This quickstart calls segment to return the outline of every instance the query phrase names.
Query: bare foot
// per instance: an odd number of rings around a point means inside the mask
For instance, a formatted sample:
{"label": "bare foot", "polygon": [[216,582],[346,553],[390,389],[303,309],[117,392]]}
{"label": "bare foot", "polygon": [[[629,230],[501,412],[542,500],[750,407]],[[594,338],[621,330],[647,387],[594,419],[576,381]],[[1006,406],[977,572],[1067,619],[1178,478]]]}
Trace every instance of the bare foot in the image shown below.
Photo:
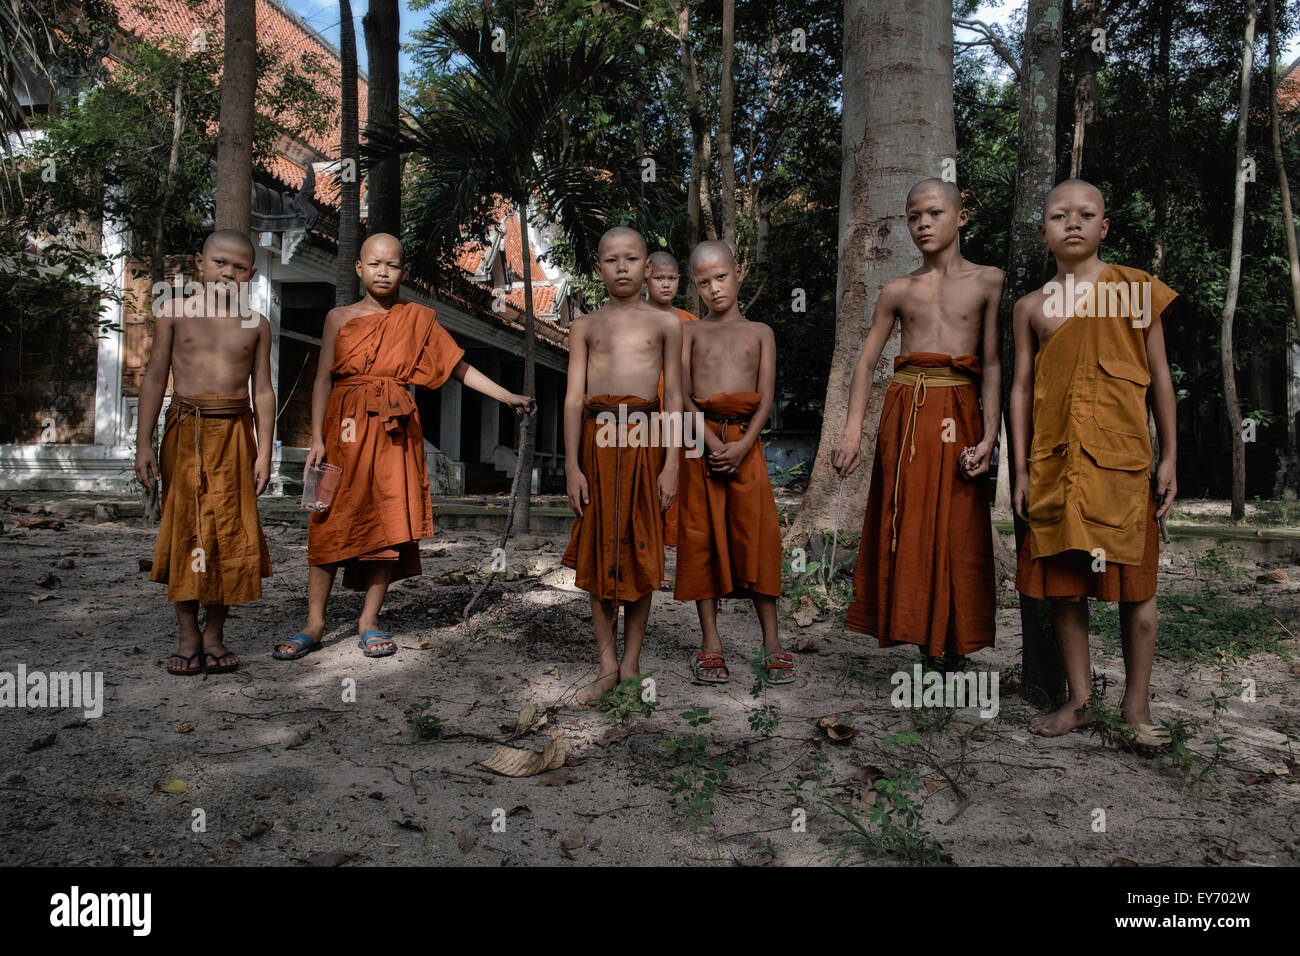
{"label": "bare foot", "polygon": [[621,683],[631,678],[640,676],[641,672],[638,660],[630,662],[625,660],[620,663],[618,673],[618,682]]}
{"label": "bare foot", "polygon": [[1080,702],[1071,700],[1054,712],[1040,717],[1031,725],[1030,732],[1044,737],[1057,737],[1093,723],[1094,717],[1086,701]]}
{"label": "bare foot", "polygon": [[615,688],[618,682],[618,671],[601,675],[591,683],[579,689],[574,697],[581,706],[590,706],[602,696]]}

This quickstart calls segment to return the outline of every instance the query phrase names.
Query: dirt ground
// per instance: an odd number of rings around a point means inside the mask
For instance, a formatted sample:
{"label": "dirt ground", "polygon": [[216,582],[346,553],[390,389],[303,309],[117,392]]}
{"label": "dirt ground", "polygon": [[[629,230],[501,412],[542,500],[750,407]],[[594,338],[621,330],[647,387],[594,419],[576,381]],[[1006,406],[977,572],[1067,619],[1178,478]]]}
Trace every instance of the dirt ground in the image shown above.
{"label": "dirt ground", "polygon": [[[306,604],[305,516],[281,510],[263,517],[275,571],[260,602],[234,609],[225,634],[245,662],[237,673],[193,679],[170,677],[161,666],[175,646],[174,612],[139,563],[152,557],[154,532],[139,521],[71,514],[60,529],[15,527],[31,513],[0,508],[0,670],[103,671],[106,704],[96,720],[71,709],[0,709],[0,864],[536,864],[587,865],[900,863],[911,851],[958,865],[1296,865],[1299,769],[1285,730],[1300,725],[1300,683],[1288,655],[1299,647],[1206,665],[1157,660],[1153,689],[1156,718],[1196,720],[1186,760],[1141,756],[1082,732],[1047,741],[1026,730],[1036,711],[1014,691],[1020,652],[1019,617],[1006,581],[1001,579],[997,647],[977,654],[972,665],[1001,674],[1000,713],[986,722],[972,710],[925,714],[891,707],[891,673],[911,670],[917,656],[905,648],[884,650],[842,628],[842,614],[824,610],[805,628],[783,613],[783,637],[798,650],[798,682],[752,698],[747,660],[760,637],[749,605],[725,601],[720,622],[733,676],[726,687],[693,686],[688,663],[699,644],[694,608],[657,593],[641,665],[655,673],[658,710],[623,721],[572,704],[572,690],[596,674],[588,601],[559,563],[566,535],[540,535],[537,549],[509,552],[513,580],[493,584],[469,628],[458,619],[497,539],[491,531],[441,530],[423,545],[424,576],[393,587],[382,620],[402,647],[395,657],[368,661],[355,644],[359,594],[335,590],[325,650],[291,664],[270,659],[275,640],[299,630]],[[663,743],[695,732],[679,715],[693,707],[709,708],[701,763],[720,762],[712,818],[688,820],[684,798],[669,792],[695,766]],[[476,767],[500,744],[540,752],[557,729],[563,732],[564,764],[531,777],[506,777]],[[1267,595],[1279,629],[1299,630],[1300,569],[1292,566],[1281,581],[1247,585],[1242,601]],[[1094,639],[1093,667],[1110,679],[1109,702],[1118,705],[1123,662]],[[1193,585],[1192,556],[1172,548],[1160,588]],[[409,707],[427,700],[443,726],[438,737],[418,736]],[[765,737],[749,721],[762,706],[775,706],[780,723]],[[520,711],[537,705],[534,729],[515,735]],[[815,724],[823,715],[838,715],[838,743]],[[1241,699],[1246,678],[1255,680],[1256,700]],[[861,821],[866,837],[849,828],[845,813]],[[183,793],[158,789],[183,780]]]}

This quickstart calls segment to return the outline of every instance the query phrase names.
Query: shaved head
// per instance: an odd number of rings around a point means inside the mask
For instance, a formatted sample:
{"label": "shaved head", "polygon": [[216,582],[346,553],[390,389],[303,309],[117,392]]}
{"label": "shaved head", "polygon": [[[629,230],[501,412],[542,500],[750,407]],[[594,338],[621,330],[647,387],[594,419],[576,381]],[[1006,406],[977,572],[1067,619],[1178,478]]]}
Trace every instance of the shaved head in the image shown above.
{"label": "shaved head", "polygon": [[1043,210],[1044,214],[1053,201],[1064,191],[1078,190],[1087,193],[1098,203],[1103,217],[1105,213],[1105,202],[1104,197],[1099,188],[1084,180],[1077,178],[1070,178],[1059,183],[1050,191],[1045,200]]}
{"label": "shaved head", "polygon": [[625,226],[616,226],[606,231],[600,238],[597,251],[599,255],[608,241],[634,239],[640,244],[643,254],[647,251],[646,244],[642,235],[635,229]]}
{"label": "shaved head", "polygon": [[698,244],[692,252],[690,258],[690,265],[693,272],[699,263],[720,257],[726,264],[733,267],[737,265],[733,252],[727,244],[718,240],[707,240]]}
{"label": "shaved head", "polygon": [[391,250],[395,247],[399,260],[404,263],[404,250],[399,239],[388,233],[377,233],[370,236],[363,242],[358,255],[359,261],[364,259],[368,250],[377,248],[376,252],[388,252],[391,256]]}
{"label": "shaved head", "polygon": [[649,259],[652,268],[657,269],[662,269],[674,271],[680,271],[680,265],[670,253],[660,250],[650,254]]}
{"label": "shaved head", "polygon": [[910,206],[916,197],[930,192],[937,192],[952,204],[955,211],[960,212],[964,207],[962,196],[960,191],[954,183],[938,178],[926,178],[915,184],[909,191],[906,198],[906,205]]}
{"label": "shaved head", "polygon": [[238,230],[230,229],[221,229],[215,231],[205,238],[201,251],[204,256],[208,255],[212,247],[219,244],[240,246],[248,254],[250,261],[256,259],[256,250],[247,236]]}

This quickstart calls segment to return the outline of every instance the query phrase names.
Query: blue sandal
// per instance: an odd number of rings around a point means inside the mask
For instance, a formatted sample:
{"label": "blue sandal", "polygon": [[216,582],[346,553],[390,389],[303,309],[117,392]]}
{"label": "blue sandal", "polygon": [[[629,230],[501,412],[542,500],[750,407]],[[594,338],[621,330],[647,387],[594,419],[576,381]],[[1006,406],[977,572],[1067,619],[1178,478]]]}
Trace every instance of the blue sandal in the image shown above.
{"label": "blue sandal", "polygon": [[[396,644],[391,635],[381,630],[368,630],[358,638],[358,646],[362,648],[364,656],[371,658],[390,656],[396,653]],[[386,642],[393,642],[393,647],[387,650],[373,651],[371,646]]]}
{"label": "blue sandal", "polygon": [[321,642],[314,639],[308,634],[301,632],[278,643],[292,645],[298,649],[293,652],[280,651],[278,646],[272,650],[273,659],[293,661],[301,658],[323,646]]}

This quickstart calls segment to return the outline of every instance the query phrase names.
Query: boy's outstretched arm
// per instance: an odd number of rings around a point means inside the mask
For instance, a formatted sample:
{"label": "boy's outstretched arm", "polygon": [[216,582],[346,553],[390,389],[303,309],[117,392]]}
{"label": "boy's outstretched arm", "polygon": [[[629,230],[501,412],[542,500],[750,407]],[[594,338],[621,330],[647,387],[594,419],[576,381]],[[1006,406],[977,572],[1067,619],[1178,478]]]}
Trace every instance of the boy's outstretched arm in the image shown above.
{"label": "boy's outstretched arm", "polygon": [[1165,350],[1162,319],[1156,315],[1147,334],[1146,345],[1156,426],[1161,455],[1156,471],[1156,491],[1158,499],[1157,519],[1164,517],[1171,509],[1177,492],[1176,475],[1177,442],[1176,419],[1176,398]]}
{"label": "boy's outstretched arm", "polygon": [[152,440],[169,376],[174,327],[170,308],[164,308],[155,318],[154,335],[147,367],[140,386],[136,446],[135,474],[140,483],[151,491],[161,475]]}
{"label": "boy's outstretched arm", "polygon": [[584,506],[590,503],[588,483],[581,470],[581,439],[583,427],[582,415],[585,398],[587,354],[585,335],[588,319],[580,318],[574,321],[570,329],[569,341],[570,351],[564,407],[564,433],[566,488],[570,505],[577,516],[582,518]]}
{"label": "boy's outstretched arm", "polygon": [[530,396],[512,393],[485,375],[462,359],[451,372],[451,376],[465,386],[510,406],[520,415],[534,413],[536,409],[536,400]]}
{"label": "boy's outstretched arm", "polygon": [[726,442],[712,457],[712,466],[721,473],[735,473],[758,440],[770,414],[774,396],[775,374],[775,341],[774,334],[769,326],[763,324],[761,328],[760,350],[757,389],[761,397],[758,407],[749,422],[743,435],[734,441]]}
{"label": "boy's outstretched arm", "polygon": [[255,493],[259,495],[266,489],[271,473],[271,463],[276,421],[276,398],[272,383],[270,362],[271,336],[269,323],[266,318],[260,316],[258,344],[255,351],[253,373],[253,399],[257,444],[257,454],[254,469]]}
{"label": "boy's outstretched arm", "polygon": [[1012,495],[1013,510],[1022,520],[1027,521],[1029,473],[1027,460],[1032,439],[1032,413],[1034,384],[1033,363],[1035,347],[1035,338],[1029,319],[1033,305],[1033,293],[1017,301],[1013,311],[1013,325],[1015,360],[1013,381],[1009,401],[1011,455],[1013,464],[1012,473],[1014,477]]}
{"label": "boy's outstretched arm", "polygon": [[982,369],[981,396],[983,436],[975,448],[975,460],[965,473],[972,478],[989,471],[992,452],[1000,431],[1001,405],[1001,389],[1000,338],[998,324],[998,314],[1001,301],[1004,273],[999,269],[989,267],[987,271],[986,298],[982,324],[981,347],[981,363]]}
{"label": "boy's outstretched arm", "polygon": [[886,284],[877,298],[871,326],[852,377],[848,409],[843,438],[832,454],[832,465],[841,479],[848,477],[857,467],[861,458],[861,435],[875,368],[894,324],[897,307],[896,294],[892,282]]}

